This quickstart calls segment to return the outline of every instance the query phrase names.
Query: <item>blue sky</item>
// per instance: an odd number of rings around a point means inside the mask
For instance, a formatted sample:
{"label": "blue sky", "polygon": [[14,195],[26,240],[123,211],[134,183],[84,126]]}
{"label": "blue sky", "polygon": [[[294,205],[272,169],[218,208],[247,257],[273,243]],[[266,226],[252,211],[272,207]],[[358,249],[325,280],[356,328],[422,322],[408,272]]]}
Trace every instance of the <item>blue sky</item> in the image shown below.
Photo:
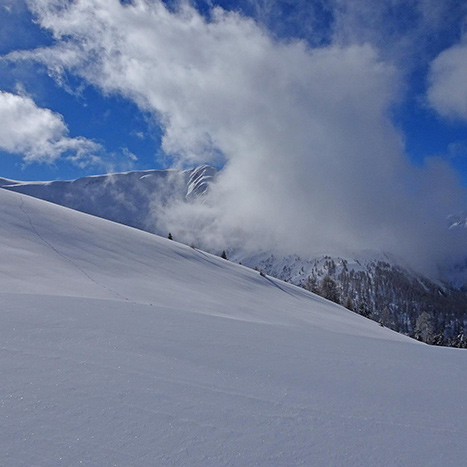
{"label": "blue sky", "polygon": [[[285,42],[301,38],[311,49],[329,46],[333,42],[345,45],[369,43],[376,50],[382,60],[395,66],[400,74],[398,96],[391,104],[392,120],[404,139],[406,156],[415,164],[422,165],[427,156],[440,156],[454,167],[467,186],[467,124],[462,112],[441,112],[427,101],[431,64],[443,51],[461,43],[467,10],[463,2],[446,2],[445,10],[435,7],[436,2],[380,2],[380,7],[372,6],[372,2],[358,1],[354,10],[344,8],[345,2],[333,1],[258,1],[241,0],[237,2],[224,1],[216,2],[197,1],[194,5],[208,21],[212,20],[212,8],[217,5],[253,19],[259,27],[276,40]],[[48,1],[28,2],[3,0],[0,4],[0,52],[4,57],[0,63],[0,90],[17,95],[28,96],[37,106],[61,115],[71,138],[82,137],[98,144],[101,163],[89,161],[71,162],[66,151],[58,157],[24,159],[23,154],[3,145],[1,156],[0,176],[18,179],[67,179],[114,170],[144,169],[166,167],[173,163],[173,158],[161,148],[161,135],[160,120],[154,108],[146,108],[123,92],[107,89],[71,70],[66,70],[61,78],[54,77],[43,60],[5,60],[9,53],[22,50],[33,50],[39,47],[54,47],[59,41],[53,38],[53,28],[48,27],[46,15],[40,13]],[[167,2],[170,11],[176,12],[180,5],[175,2]],[[189,165],[192,159],[187,157],[182,163]],[[458,99],[465,98],[465,91]]]}
{"label": "blue sky", "polygon": [[241,0],[237,1],[87,0],[0,0],[0,176],[23,180],[71,179],[93,174],[171,167],[191,167],[209,162],[223,170],[201,205],[171,205],[157,215],[164,216],[172,231],[198,232],[208,242],[250,244],[252,250],[269,247],[269,251],[279,251],[287,244],[287,252],[351,254],[364,248],[390,252],[420,268],[431,269],[447,259],[455,262],[466,254],[464,232],[445,229],[447,215],[467,211],[467,1],[453,0]]}

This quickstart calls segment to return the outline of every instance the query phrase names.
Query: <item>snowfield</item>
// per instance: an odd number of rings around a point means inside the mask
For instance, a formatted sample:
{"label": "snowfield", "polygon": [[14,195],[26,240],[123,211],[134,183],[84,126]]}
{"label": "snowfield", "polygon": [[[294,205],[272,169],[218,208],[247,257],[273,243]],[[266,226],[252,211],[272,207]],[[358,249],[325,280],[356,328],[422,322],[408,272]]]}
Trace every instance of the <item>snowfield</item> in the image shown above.
{"label": "snowfield", "polygon": [[166,239],[13,192],[0,189],[0,362],[1,466],[381,466],[465,466],[466,417],[467,351],[457,349],[430,347],[393,332],[306,291],[213,256]]}

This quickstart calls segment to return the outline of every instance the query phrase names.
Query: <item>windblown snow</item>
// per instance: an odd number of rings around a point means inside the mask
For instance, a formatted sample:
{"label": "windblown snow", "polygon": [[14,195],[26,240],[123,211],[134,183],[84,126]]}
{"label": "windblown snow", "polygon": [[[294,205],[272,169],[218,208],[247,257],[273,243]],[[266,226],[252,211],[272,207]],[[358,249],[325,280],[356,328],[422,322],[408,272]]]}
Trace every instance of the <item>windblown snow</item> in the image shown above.
{"label": "windblown snow", "polygon": [[7,466],[325,466],[459,466],[465,464],[467,351],[436,347],[418,343],[303,290],[222,259],[163,238],[13,192],[0,190],[0,334],[1,342],[0,427],[1,464]]}

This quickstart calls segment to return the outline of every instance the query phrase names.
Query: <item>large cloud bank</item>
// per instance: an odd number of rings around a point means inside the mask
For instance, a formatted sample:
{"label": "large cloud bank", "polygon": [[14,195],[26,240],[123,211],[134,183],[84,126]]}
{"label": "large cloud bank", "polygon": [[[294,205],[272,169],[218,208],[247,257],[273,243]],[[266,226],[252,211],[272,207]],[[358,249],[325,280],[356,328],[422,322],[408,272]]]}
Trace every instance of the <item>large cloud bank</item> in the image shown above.
{"label": "large cloud bank", "polygon": [[446,256],[455,255],[465,247],[465,240],[453,231],[448,231],[444,223],[447,214],[464,208],[465,195],[451,169],[440,160],[432,160],[423,168],[413,168],[404,155],[402,137],[391,122],[390,111],[400,91],[400,76],[395,68],[381,59],[372,45],[333,43],[321,48],[311,48],[303,41],[277,41],[252,20],[218,8],[211,11],[208,20],[185,3],[177,10],[168,10],[162,2],[137,0],[129,4],[105,0],[78,0],[71,3],[52,0],[32,0],[29,4],[43,27],[51,30],[57,42],[53,47],[13,54],[10,59],[32,59],[44,63],[55,77],[71,72],[105,92],[121,94],[155,117],[163,129],[163,149],[174,158],[176,164],[187,165],[208,162],[226,164],[208,199],[198,205],[175,204],[162,215],[168,230],[178,233],[179,238],[212,248],[242,245],[253,250],[260,248],[308,254],[319,252],[346,254],[363,249],[383,250],[405,258],[416,268],[429,268]]}

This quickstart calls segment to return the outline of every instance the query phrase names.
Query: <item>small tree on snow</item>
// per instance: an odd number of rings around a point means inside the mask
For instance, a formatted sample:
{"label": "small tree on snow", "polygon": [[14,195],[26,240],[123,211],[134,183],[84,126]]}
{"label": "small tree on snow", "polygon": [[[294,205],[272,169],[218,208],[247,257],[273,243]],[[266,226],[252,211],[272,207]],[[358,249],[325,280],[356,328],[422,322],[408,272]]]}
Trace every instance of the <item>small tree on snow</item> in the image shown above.
{"label": "small tree on snow", "polygon": [[350,311],[354,311],[354,306],[353,301],[350,295],[348,295],[344,303],[344,307],[350,310]]}
{"label": "small tree on snow", "polygon": [[169,231],[168,238],[169,240],[173,240],[173,237],[171,233]]}
{"label": "small tree on snow", "polygon": [[225,259],[226,260],[227,260],[227,256],[225,250],[223,250],[221,256],[221,258]]}

